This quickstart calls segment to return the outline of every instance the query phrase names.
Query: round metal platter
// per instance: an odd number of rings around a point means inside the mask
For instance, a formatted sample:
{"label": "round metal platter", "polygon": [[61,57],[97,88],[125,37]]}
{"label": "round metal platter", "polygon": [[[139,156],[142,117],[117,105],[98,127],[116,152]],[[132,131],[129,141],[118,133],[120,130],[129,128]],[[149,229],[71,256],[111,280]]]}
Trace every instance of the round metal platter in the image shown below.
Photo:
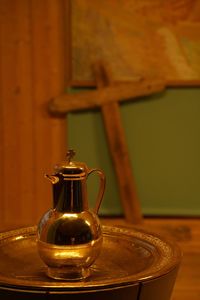
{"label": "round metal platter", "polygon": [[103,247],[99,257],[91,268],[91,275],[87,280],[75,282],[59,281],[51,279],[46,276],[46,267],[40,258],[37,251],[36,236],[36,227],[32,227],[24,228],[0,234],[0,288],[21,290],[33,292],[46,291],[60,293],[67,292],[76,292],[92,290],[97,290],[124,286],[159,277],[169,272],[179,264],[181,256],[179,249],[173,244],[160,238],[159,236],[134,229],[118,227],[103,226]]}

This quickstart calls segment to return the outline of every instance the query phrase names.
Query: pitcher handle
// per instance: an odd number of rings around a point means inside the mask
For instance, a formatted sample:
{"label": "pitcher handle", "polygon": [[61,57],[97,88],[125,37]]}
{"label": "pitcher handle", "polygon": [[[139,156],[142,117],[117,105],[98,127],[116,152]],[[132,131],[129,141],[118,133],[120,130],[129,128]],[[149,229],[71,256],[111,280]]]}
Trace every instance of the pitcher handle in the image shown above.
{"label": "pitcher handle", "polygon": [[91,173],[96,172],[98,175],[100,180],[100,184],[98,193],[97,198],[94,209],[93,208],[94,213],[98,214],[99,209],[102,201],[105,189],[105,184],[106,182],[105,175],[102,170],[98,169],[94,168],[96,169],[89,169],[88,172],[88,177]]}

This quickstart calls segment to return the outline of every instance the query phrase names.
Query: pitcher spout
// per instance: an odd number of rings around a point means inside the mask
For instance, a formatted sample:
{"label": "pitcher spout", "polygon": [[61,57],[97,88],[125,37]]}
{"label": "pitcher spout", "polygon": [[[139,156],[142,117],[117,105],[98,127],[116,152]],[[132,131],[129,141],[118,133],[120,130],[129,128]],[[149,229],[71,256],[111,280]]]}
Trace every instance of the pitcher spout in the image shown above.
{"label": "pitcher spout", "polygon": [[49,181],[50,180],[51,183],[54,184],[58,183],[59,181],[59,177],[55,175],[51,175],[45,174],[45,179],[46,177]]}

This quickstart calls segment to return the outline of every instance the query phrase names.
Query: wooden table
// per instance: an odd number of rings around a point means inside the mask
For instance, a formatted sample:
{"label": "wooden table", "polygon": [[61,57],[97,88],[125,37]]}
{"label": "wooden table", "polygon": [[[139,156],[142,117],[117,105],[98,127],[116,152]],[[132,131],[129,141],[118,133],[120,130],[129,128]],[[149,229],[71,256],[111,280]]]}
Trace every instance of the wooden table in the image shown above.
{"label": "wooden table", "polygon": [[[200,300],[200,219],[194,218],[179,218],[181,219],[173,218],[145,218],[142,227],[166,237],[173,239],[180,247],[183,253],[183,258],[174,289],[172,298],[171,300]],[[118,218],[106,218],[102,219],[103,224],[112,225],[121,225],[123,226],[128,224],[122,219]]]}

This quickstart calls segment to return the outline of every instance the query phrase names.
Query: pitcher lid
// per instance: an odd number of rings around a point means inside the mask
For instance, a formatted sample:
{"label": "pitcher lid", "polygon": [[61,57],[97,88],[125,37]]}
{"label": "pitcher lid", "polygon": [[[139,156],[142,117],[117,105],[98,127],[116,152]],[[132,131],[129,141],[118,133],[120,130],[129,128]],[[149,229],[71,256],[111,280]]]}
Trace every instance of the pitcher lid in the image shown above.
{"label": "pitcher lid", "polygon": [[71,149],[67,151],[66,160],[59,163],[54,166],[55,171],[56,173],[64,176],[65,177],[69,175],[71,177],[83,177],[87,176],[88,170],[87,166],[85,163],[81,162],[72,161],[72,158],[75,156],[76,152],[72,149]]}

